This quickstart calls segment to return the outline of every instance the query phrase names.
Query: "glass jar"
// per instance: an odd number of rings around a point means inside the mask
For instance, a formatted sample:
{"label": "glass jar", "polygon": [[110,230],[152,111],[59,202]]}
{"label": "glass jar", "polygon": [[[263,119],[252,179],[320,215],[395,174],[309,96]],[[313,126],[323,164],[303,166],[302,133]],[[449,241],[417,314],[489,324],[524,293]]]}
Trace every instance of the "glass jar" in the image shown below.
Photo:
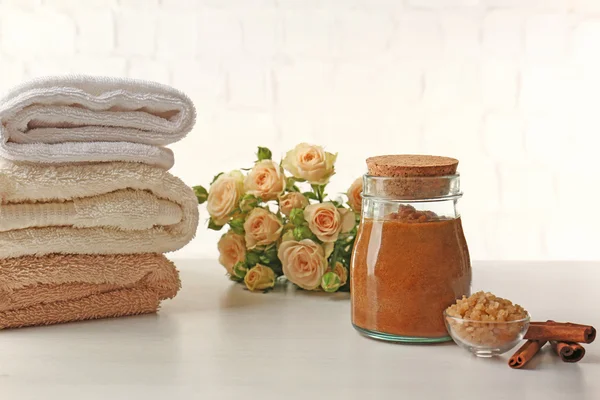
{"label": "glass jar", "polygon": [[365,175],[363,185],[363,199],[361,223],[354,248],[351,266],[351,287],[352,323],[359,332],[372,338],[401,342],[433,343],[450,340],[443,319],[443,311],[463,295],[470,295],[471,269],[469,254],[456,202],[462,197],[459,174],[442,176],[414,177],[385,177]]}

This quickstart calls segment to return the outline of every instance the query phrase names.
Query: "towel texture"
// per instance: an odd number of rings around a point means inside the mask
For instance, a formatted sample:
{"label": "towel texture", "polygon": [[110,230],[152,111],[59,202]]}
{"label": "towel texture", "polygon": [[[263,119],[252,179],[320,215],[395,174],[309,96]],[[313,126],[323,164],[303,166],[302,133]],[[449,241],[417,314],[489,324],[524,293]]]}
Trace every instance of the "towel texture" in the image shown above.
{"label": "towel texture", "polygon": [[142,164],[117,162],[106,163],[50,165],[46,166],[18,163],[0,160],[0,258],[9,258],[27,255],[66,254],[134,254],[154,252],[163,253],[178,250],[187,244],[195,235],[198,223],[198,211],[197,200],[192,190],[180,180],[160,168]]}
{"label": "towel texture", "polygon": [[172,151],[164,147],[181,139],[192,129],[195,121],[195,109],[190,99],[180,91],[168,86],[150,82],[128,79],[85,76],[43,78],[29,82],[13,89],[0,102],[0,157],[15,161],[25,161],[38,163],[97,162],[120,161],[145,163],[167,169],[172,168],[174,161]]}
{"label": "towel texture", "polygon": [[89,255],[54,255],[39,257],[29,256],[0,260],[0,329],[37,325],[46,325],[74,321],[157,312],[161,300],[175,297],[180,287],[180,280],[174,264],[160,254],[118,255],[99,256]]}

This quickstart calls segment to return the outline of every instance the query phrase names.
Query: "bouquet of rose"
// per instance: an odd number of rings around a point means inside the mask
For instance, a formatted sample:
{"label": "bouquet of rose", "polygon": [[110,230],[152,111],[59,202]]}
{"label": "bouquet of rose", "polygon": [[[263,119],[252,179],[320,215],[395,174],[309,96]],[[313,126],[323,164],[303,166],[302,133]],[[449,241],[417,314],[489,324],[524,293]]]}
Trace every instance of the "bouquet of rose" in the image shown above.
{"label": "bouquet of rose", "polygon": [[228,276],[234,281],[243,282],[250,291],[265,291],[272,288],[279,277],[283,276],[304,290],[322,290],[329,292],[349,289],[349,264],[357,228],[361,203],[362,179],[356,179],[347,194],[348,198],[347,207],[340,200],[326,200],[326,187],[335,172],[336,154],[329,153],[319,146],[302,143],[287,153],[280,164],[272,160],[272,153],[268,148],[258,147],[257,160],[252,168],[233,171],[216,175],[208,191],[202,186],[194,187],[199,203],[207,202],[207,209],[210,216],[208,229],[220,230],[227,224],[229,229],[218,242],[219,262],[226,268]]}

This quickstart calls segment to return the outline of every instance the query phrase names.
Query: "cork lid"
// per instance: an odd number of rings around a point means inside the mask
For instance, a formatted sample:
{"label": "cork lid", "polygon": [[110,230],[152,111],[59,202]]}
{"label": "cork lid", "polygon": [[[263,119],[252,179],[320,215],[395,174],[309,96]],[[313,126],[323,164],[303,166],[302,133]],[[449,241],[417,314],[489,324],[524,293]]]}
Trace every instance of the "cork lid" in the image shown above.
{"label": "cork lid", "polygon": [[363,190],[363,196],[383,197],[394,199],[429,199],[460,195],[460,181],[457,172],[458,160],[453,158],[427,155],[385,155],[367,158],[368,173]]}
{"label": "cork lid", "polygon": [[457,168],[459,161],[453,158],[447,157],[427,155],[384,155],[369,158],[366,160],[369,175],[373,176],[388,177],[424,177],[443,176],[456,174]]}

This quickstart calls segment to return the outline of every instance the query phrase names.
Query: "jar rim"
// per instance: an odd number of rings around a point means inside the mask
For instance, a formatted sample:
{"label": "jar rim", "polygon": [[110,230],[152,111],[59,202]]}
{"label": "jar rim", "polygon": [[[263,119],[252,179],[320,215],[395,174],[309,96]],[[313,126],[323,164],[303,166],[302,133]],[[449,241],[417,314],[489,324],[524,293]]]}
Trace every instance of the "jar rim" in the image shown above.
{"label": "jar rim", "polygon": [[415,202],[434,201],[441,201],[461,198],[462,196],[460,185],[460,174],[436,176],[421,176],[395,177],[377,176],[366,174],[363,177],[363,189],[362,196],[368,198],[376,198],[390,200],[403,200]]}

